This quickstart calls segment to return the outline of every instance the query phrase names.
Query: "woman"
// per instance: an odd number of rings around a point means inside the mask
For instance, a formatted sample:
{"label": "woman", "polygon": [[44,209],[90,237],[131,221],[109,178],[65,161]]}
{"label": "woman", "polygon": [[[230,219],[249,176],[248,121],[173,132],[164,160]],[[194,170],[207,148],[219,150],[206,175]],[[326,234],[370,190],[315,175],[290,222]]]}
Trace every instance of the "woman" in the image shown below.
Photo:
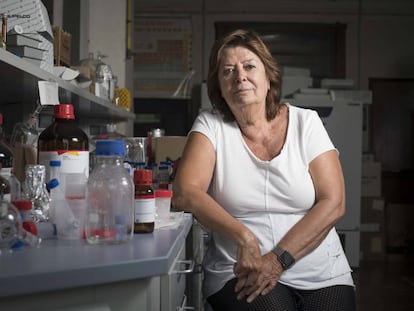
{"label": "woman", "polygon": [[212,242],[204,259],[204,293],[210,305],[216,310],[355,310],[355,292],[350,268],[333,225],[345,214],[344,181],[338,154],[316,112],[280,102],[281,82],[280,72],[269,50],[254,31],[236,30],[216,42],[211,51],[207,84],[210,99],[214,108],[213,112],[202,112],[195,121],[189,135],[174,183],[173,205],[175,209],[191,212],[197,220],[212,231]]}

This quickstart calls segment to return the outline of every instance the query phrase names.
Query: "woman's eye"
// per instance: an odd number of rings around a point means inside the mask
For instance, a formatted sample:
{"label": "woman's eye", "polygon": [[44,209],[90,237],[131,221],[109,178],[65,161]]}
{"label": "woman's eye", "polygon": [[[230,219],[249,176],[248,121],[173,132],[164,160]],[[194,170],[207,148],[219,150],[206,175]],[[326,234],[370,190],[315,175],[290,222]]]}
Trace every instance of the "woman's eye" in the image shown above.
{"label": "woman's eye", "polygon": [[255,66],[251,64],[247,64],[245,67],[246,70],[251,70],[251,69],[255,68]]}
{"label": "woman's eye", "polygon": [[234,69],[232,68],[225,68],[223,72],[225,76],[226,76],[234,72]]}

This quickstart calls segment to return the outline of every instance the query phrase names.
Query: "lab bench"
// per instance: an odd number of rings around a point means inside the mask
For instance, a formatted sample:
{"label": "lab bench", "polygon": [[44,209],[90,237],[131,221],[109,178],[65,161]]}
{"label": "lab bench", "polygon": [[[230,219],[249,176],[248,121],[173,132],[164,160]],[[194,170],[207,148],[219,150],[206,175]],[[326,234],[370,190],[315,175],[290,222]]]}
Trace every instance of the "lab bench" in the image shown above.
{"label": "lab bench", "polygon": [[148,234],[134,234],[131,242],[115,245],[89,245],[83,240],[68,240],[54,239],[44,240],[39,247],[32,248],[28,247],[10,252],[3,252],[0,256],[0,310],[33,310],[60,310],[120,310],[124,311],[135,310],[184,310],[187,306],[185,291],[187,274],[192,272],[194,266],[192,259],[188,260],[186,252],[186,241],[190,234],[193,223],[192,214],[184,214],[178,227],[158,229]]}

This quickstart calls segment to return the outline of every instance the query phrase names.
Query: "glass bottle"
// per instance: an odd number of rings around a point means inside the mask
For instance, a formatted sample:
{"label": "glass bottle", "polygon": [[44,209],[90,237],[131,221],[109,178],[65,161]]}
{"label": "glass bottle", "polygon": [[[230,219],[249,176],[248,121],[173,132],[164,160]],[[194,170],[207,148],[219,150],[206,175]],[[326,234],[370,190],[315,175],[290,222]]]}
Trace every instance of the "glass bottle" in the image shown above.
{"label": "glass bottle", "polygon": [[0,46],[2,49],[6,49],[7,33],[7,15],[5,14],[1,14],[0,13],[2,22],[1,31],[0,42]]}
{"label": "glass bottle", "polygon": [[15,206],[9,202],[3,201],[5,200],[0,200],[0,255],[1,251],[8,250],[19,242],[32,246],[38,246],[41,242],[41,238],[34,235],[30,232],[24,229],[22,225],[22,220],[19,212]]}
{"label": "glass bottle", "polygon": [[13,152],[14,157],[13,160],[13,166],[15,174],[21,183],[24,179],[25,169],[26,164],[36,164],[37,158],[37,142],[39,133],[36,127],[39,114],[42,108],[42,107],[39,103],[34,112],[29,115],[29,117],[22,122],[19,122],[14,125],[10,139],[10,146]]}
{"label": "glass bottle", "polygon": [[[0,174],[0,198],[1,200],[5,200],[10,202],[10,196],[11,198],[10,192],[11,190],[9,180]],[[0,173],[2,169],[1,163],[0,164]]]}
{"label": "glass bottle", "polygon": [[[57,160],[61,161],[61,173],[64,174],[70,173],[75,174],[83,174],[86,178],[89,174],[89,140],[86,134],[77,124],[75,120],[74,109],[71,104],[60,104],[54,106],[54,121],[39,135],[38,142],[38,163],[48,168],[51,160]],[[46,176],[46,180],[50,180],[50,172],[47,168]]]}
{"label": "glass bottle", "polygon": [[16,176],[14,173],[14,168],[13,170],[12,168],[10,178],[9,176],[8,180],[10,187],[10,201],[15,201],[20,199],[21,197],[21,185],[20,181]]}
{"label": "glass bottle", "polygon": [[128,241],[132,238],[133,230],[134,194],[134,186],[132,177],[129,175],[123,165],[123,161],[125,154],[125,144],[123,140],[98,140],[96,143],[95,156],[96,154],[96,164],[89,177],[87,184],[87,191],[86,196],[87,204],[87,208],[85,224],[85,230],[87,242],[91,244],[114,244]]}
{"label": "glass bottle", "polygon": [[134,233],[150,233],[154,231],[155,219],[155,193],[152,186],[152,170],[135,170],[134,173],[135,195],[135,204]]}
{"label": "glass bottle", "polygon": [[22,225],[24,229],[28,231],[34,235],[38,235],[38,230],[36,224],[35,224],[33,215],[32,210],[33,205],[31,201],[29,200],[15,200],[11,203],[19,210],[22,221]]}
{"label": "glass bottle", "polygon": [[8,171],[7,175],[9,175],[12,167],[13,167],[13,154],[12,150],[8,144],[6,140],[6,139],[3,127],[3,115],[4,114],[0,113],[0,163],[2,166],[3,171]]}

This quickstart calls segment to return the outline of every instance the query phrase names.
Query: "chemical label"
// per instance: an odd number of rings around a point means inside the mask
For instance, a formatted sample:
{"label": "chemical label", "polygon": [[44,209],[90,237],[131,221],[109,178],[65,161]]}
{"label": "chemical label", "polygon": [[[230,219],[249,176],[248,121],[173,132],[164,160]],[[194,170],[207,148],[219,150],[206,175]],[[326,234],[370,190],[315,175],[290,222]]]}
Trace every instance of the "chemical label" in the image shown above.
{"label": "chemical label", "polygon": [[46,167],[46,177],[49,181],[49,165],[50,161],[55,160],[59,160],[61,163],[60,173],[65,174],[77,173],[82,174],[86,177],[90,176],[89,175],[89,151],[67,150],[61,150],[57,151],[39,151],[39,159],[38,163]]}
{"label": "chemical label", "polygon": [[155,199],[145,199],[135,198],[134,202],[135,206],[134,211],[135,209],[135,217],[134,222],[137,223],[143,223],[154,222],[155,220]]}

